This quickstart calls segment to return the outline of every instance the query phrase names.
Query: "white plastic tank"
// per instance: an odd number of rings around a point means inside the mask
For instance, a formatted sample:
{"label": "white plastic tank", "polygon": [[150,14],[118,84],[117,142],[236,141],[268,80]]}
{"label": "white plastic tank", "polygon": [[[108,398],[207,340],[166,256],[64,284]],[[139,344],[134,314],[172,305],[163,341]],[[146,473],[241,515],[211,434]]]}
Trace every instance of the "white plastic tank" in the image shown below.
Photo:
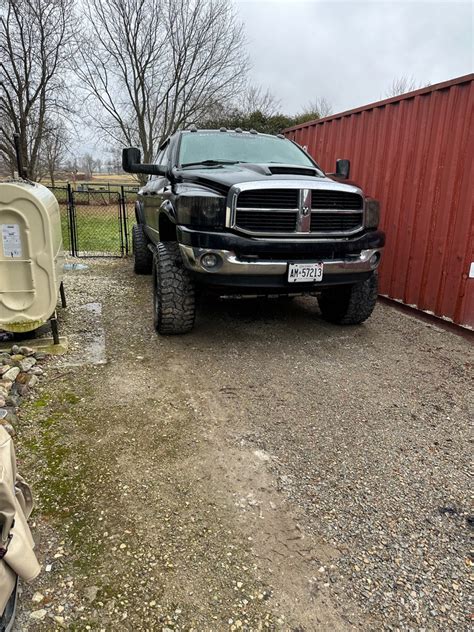
{"label": "white plastic tank", "polygon": [[28,332],[36,329],[46,322],[55,313],[63,269],[63,258],[61,220],[58,202],[52,192],[43,185],[23,180],[16,180],[0,183],[0,329],[11,332]]}

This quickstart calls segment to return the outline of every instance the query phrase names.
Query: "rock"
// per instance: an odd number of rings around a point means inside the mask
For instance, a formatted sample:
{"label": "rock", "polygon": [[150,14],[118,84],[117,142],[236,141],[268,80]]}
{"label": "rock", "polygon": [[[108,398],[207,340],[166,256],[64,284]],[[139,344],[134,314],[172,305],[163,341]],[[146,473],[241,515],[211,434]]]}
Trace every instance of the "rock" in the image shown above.
{"label": "rock", "polygon": [[12,368],[10,364],[0,365],[0,376],[3,376],[6,372]]}
{"label": "rock", "polygon": [[15,407],[15,408],[19,406],[19,399],[20,399],[18,394],[12,392],[7,396],[5,400],[5,404],[6,406]]}
{"label": "rock", "polygon": [[27,384],[29,380],[30,376],[25,372],[20,372],[17,376],[15,381],[16,381],[17,384]]}
{"label": "rock", "polygon": [[27,384],[16,384],[16,389],[15,387],[16,392],[19,396],[24,397],[29,393],[29,388]]}
{"label": "rock", "polygon": [[33,348],[25,346],[21,346],[18,351],[26,357],[34,355],[35,351]]}
{"label": "rock", "polygon": [[24,358],[25,357],[21,354],[14,354],[16,355],[12,355],[10,358],[11,363],[15,365],[16,367]]}
{"label": "rock", "polygon": [[40,603],[44,599],[44,595],[43,595],[39,592],[35,592],[32,598],[32,601],[36,603]]}
{"label": "rock", "polygon": [[99,587],[95,586],[87,587],[84,591],[85,596],[89,602],[93,602],[96,599],[98,591],[99,591]]}
{"label": "rock", "polygon": [[41,610],[37,610],[30,613],[30,618],[35,620],[39,620],[42,621],[45,617],[47,613],[48,612],[44,609],[39,609]]}
{"label": "rock", "polygon": [[0,420],[1,420],[5,419],[8,413],[8,412],[9,411],[4,408],[0,408]]}
{"label": "rock", "polygon": [[0,396],[0,408],[3,408],[6,404],[6,399],[2,396]]}
{"label": "rock", "polygon": [[14,384],[9,380],[1,380],[0,383],[0,396],[6,398],[12,388],[12,384]]}
{"label": "rock", "polygon": [[7,361],[7,363],[10,359],[10,354],[6,352],[0,352],[0,362],[4,363],[4,361]]}
{"label": "rock", "polygon": [[14,382],[17,376],[20,372],[19,368],[15,366],[11,368],[3,375],[2,380],[3,383],[6,380],[12,380],[10,381]]}
{"label": "rock", "polygon": [[17,354],[20,352],[20,347],[17,345],[13,345],[11,348],[11,353],[12,355]]}
{"label": "rock", "polygon": [[39,361],[44,360],[47,356],[48,355],[44,352],[40,351],[36,351],[34,354],[34,357]]}
{"label": "rock", "polygon": [[33,366],[29,371],[30,374],[33,375],[42,375],[44,372],[42,368],[38,366]]}
{"label": "rock", "polygon": [[9,410],[7,410],[7,413],[4,418],[4,422],[7,423],[15,424],[18,422],[18,418],[15,414],[15,413]]}
{"label": "rock", "polygon": [[28,386],[29,388],[33,388],[35,387],[39,380],[37,376],[35,375],[31,375],[30,377],[29,375]]}
{"label": "rock", "polygon": [[32,357],[28,357],[18,363],[21,370],[22,371],[26,372],[30,370],[36,363],[36,359]]}

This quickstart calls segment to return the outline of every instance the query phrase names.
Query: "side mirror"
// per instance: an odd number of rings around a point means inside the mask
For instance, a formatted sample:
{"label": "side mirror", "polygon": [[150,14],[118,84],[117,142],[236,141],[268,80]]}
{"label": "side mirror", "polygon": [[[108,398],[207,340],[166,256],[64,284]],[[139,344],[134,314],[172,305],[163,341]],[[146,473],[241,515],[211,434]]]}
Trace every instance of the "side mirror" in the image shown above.
{"label": "side mirror", "polygon": [[342,179],[348,179],[350,174],[350,160],[346,159],[336,159],[336,169],[335,176]]}
{"label": "side mirror", "polygon": [[134,147],[130,147],[128,148],[124,148],[122,154],[122,166],[124,171],[128,173],[140,173],[154,175],[160,175],[165,176],[167,173],[167,169],[163,166],[152,164],[141,164],[141,153],[139,149]]}

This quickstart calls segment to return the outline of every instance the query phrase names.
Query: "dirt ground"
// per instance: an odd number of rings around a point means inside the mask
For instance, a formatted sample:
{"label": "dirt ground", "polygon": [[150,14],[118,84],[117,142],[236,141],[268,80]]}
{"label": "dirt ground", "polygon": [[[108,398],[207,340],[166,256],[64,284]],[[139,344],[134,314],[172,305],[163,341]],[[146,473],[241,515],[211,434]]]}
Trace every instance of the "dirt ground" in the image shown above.
{"label": "dirt ground", "polygon": [[468,340],[381,303],[365,326],[343,329],[321,321],[315,299],[204,302],[200,307],[194,333],[181,337],[159,338],[152,329],[150,277],[134,277],[129,260],[94,261],[84,270],[69,272],[65,280],[70,305],[61,317],[62,332],[69,336],[70,354],[52,359],[34,399],[21,406],[17,442],[20,470],[34,486],[37,506],[32,526],[44,571],[33,585],[23,587],[16,630],[291,630],[295,632],[362,630],[467,630],[468,529],[474,523],[468,506],[469,422],[472,417],[472,346]]}

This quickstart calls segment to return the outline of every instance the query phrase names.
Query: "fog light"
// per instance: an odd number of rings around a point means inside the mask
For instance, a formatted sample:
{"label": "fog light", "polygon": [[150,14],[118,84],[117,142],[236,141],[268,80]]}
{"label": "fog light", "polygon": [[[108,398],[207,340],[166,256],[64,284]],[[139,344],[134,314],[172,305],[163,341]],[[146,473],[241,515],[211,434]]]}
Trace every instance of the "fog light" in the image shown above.
{"label": "fog light", "polygon": [[380,258],[380,253],[376,252],[370,257],[369,262],[369,263],[373,269],[374,268],[378,265]]}
{"label": "fog light", "polygon": [[201,265],[207,269],[212,269],[217,267],[220,259],[219,256],[213,253],[207,253],[202,256],[200,262],[201,260]]}

